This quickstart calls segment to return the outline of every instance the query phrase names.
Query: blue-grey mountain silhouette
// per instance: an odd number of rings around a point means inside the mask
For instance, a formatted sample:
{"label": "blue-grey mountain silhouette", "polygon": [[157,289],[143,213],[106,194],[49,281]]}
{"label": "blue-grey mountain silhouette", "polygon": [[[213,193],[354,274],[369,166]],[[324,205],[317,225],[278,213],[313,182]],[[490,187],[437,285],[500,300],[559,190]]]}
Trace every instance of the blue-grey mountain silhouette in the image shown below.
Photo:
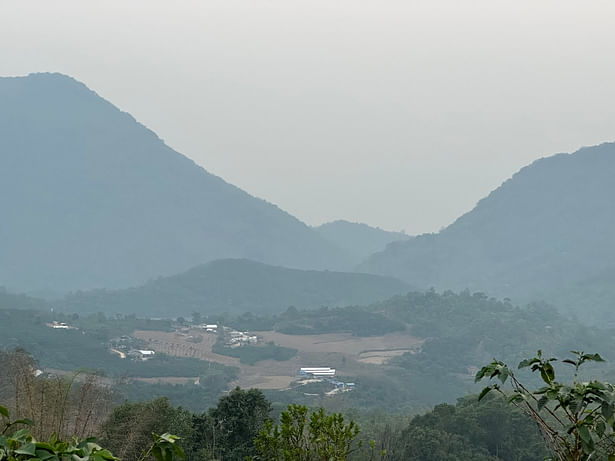
{"label": "blue-grey mountain silhouette", "polygon": [[0,284],[14,290],[63,290],[102,287],[124,287],[142,283],[151,278],[173,274],[214,259],[236,257],[292,267],[316,269],[340,269],[351,265],[344,253],[302,222],[268,202],[256,198],[213,175],[169,147],[154,133],[74,79],[60,74],[33,74],[26,77],[0,78]]}
{"label": "blue-grey mountain silhouette", "polygon": [[429,288],[482,291],[495,296],[508,296],[520,302],[542,299],[589,319],[615,319],[615,154],[615,143],[607,143],[594,147],[584,148],[573,154],[560,154],[539,160],[524,168],[479,202],[476,207],[439,233],[422,235],[407,241],[390,244],[385,251],[373,255],[360,268],[377,273],[396,276],[416,286]]}

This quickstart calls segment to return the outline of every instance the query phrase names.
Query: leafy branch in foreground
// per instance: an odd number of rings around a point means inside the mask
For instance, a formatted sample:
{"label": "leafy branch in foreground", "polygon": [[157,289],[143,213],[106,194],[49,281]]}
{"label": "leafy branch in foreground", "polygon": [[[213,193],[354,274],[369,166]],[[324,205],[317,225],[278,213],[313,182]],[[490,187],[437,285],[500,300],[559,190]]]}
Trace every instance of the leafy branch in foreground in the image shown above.
{"label": "leafy branch in foreground", "polygon": [[[544,384],[541,388],[531,391],[517,379],[512,369],[502,362],[495,359],[477,372],[475,382],[485,379],[496,379],[500,381],[484,388],[479,396],[479,400],[493,390],[507,396],[509,402],[515,405],[536,422],[550,446],[555,460],[564,461],[615,460],[615,388],[612,384],[599,381],[579,382],[579,368],[587,362],[604,362],[603,358],[598,354],[588,354],[572,350],[573,358],[560,361],[574,367],[574,376],[572,384],[565,384],[557,381],[554,364],[558,359],[552,357],[546,358],[539,349],[537,356],[520,362],[518,368],[530,368],[533,373],[538,372]],[[512,386],[512,393],[505,393],[501,386],[508,383]]]}
{"label": "leafy branch in foreground", "polygon": [[167,433],[160,435],[153,433],[154,442],[150,448],[140,457],[138,461],[146,461],[152,454],[157,461],[173,461],[175,455],[183,460],[185,457],[184,453],[180,446],[175,443],[180,438],[178,437]]}
{"label": "leafy branch in foreground", "polygon": [[255,439],[255,446],[260,455],[257,459],[269,461],[308,461],[317,460],[346,461],[353,451],[353,442],[359,433],[359,428],[354,421],[345,422],[342,414],[334,414],[326,415],[322,407],[308,415],[308,408],[300,405],[290,404],[287,410],[281,413],[280,424],[274,426],[270,420],[266,422],[265,427]]}
{"label": "leafy branch in foreground", "polygon": [[[33,436],[30,428],[33,424],[32,420],[24,419],[11,421],[9,411],[4,406],[0,406],[0,418],[4,424],[3,430],[0,434],[0,461],[120,461],[110,451],[99,446],[92,437],[79,441],[75,438],[71,442],[59,440],[57,436],[52,436],[49,441],[44,442],[38,441]],[[180,447],[175,443],[178,437],[168,434],[159,435],[153,434],[154,442],[138,461],[145,461],[151,455],[158,461],[173,461],[177,457],[183,459],[184,455]],[[16,426],[27,426],[25,427],[7,435],[8,430]]]}

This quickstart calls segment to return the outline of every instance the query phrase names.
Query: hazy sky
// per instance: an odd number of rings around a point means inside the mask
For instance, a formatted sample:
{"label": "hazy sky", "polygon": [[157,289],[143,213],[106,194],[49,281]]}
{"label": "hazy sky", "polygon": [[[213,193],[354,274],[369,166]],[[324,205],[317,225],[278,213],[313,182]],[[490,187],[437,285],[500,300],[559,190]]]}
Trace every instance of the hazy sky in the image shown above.
{"label": "hazy sky", "polygon": [[458,0],[443,1],[279,0],[104,0],[15,0],[0,0],[0,75],[20,75],[41,71],[59,71],[75,77],[152,129],[171,146],[215,174],[313,224],[341,218],[412,233],[436,231],[451,222],[518,169],[536,158],[615,139],[615,5],[614,1]]}

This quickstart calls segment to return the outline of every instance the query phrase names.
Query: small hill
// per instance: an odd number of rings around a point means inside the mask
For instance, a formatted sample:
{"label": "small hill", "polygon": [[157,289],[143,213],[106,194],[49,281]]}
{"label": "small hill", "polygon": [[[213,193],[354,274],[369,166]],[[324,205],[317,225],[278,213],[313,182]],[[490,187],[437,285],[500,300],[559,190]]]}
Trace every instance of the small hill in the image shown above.
{"label": "small hill", "polygon": [[292,306],[300,309],[374,302],[408,291],[407,285],[393,278],[357,273],[299,270],[267,265],[253,261],[229,259],[204,264],[177,275],[158,279],[139,287],[115,291],[99,290],[75,293],[67,296],[63,304],[64,310],[71,312],[105,312],[170,317],[190,315],[194,310],[202,313],[241,312],[249,311],[256,314],[278,313]]}
{"label": "small hill", "polygon": [[159,276],[177,273],[199,264],[222,258],[247,258],[272,264],[311,269],[340,269],[352,267],[344,253],[302,222],[272,204],[254,197],[208,172],[168,146],[154,133],[74,79],[60,74],[34,74],[26,77],[0,78],[0,220],[0,284],[14,291],[58,291],[91,288],[115,288],[133,286]]}
{"label": "small hill", "polygon": [[372,256],[360,268],[365,271],[398,277],[416,286],[459,290],[484,291],[492,295],[511,298],[519,302],[542,299],[593,321],[608,318],[614,322],[615,292],[615,180],[615,144],[607,143],[594,147],[584,148],[573,154],[561,154],[539,160],[524,168],[477,204],[474,209],[437,234],[422,235],[407,241],[392,243],[383,251]]}
{"label": "small hill", "polygon": [[390,242],[407,240],[409,236],[401,232],[392,232],[373,227],[360,223],[354,223],[343,220],[337,220],[314,228],[325,239],[343,250],[352,257],[353,261],[358,264],[374,253],[384,250]]}

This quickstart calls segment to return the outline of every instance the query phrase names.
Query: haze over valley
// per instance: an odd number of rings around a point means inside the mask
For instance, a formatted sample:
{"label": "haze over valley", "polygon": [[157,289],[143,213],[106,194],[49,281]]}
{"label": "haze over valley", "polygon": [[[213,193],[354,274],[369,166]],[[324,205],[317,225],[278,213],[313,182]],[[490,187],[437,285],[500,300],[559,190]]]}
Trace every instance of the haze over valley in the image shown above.
{"label": "haze over valley", "polygon": [[[115,4],[116,15],[63,0],[86,17],[67,28],[81,59],[50,53],[50,60],[79,63],[80,72],[8,71],[0,76],[0,429],[0,460],[186,461],[542,461],[605,461],[615,456],[615,184],[615,130],[604,138],[613,121],[603,80],[615,68],[568,64],[558,83],[546,78],[574,48],[533,56],[513,23],[532,37],[540,30],[555,31],[552,18],[585,18],[568,4],[525,15],[488,4],[478,17],[446,0],[440,13],[415,5],[335,5],[232,1],[172,6],[136,2],[144,9],[130,39],[117,46],[133,4]],[[89,81],[90,56],[104,56],[90,34],[97,33],[116,46],[108,62],[124,57],[124,86],[120,92],[104,69]],[[148,44],[140,58],[159,62],[154,73],[135,86],[134,50]],[[155,21],[171,21],[162,12],[182,12],[182,29],[159,31],[169,39],[168,50],[153,33]],[[606,14],[594,17],[595,50],[607,50],[612,31],[603,24]],[[64,43],[58,27],[42,23],[32,42],[47,46],[39,35],[51,27],[50,43]],[[583,27],[566,23],[556,35],[571,44]],[[537,91],[533,80],[567,86],[565,92]],[[6,67],[21,70],[15,58],[25,39],[7,53]],[[160,87],[145,104],[138,95],[157,81]],[[525,52],[541,65],[512,64]],[[419,40],[433,27],[446,39]],[[178,79],[162,84],[171,68]],[[559,146],[585,146],[559,153]],[[200,60],[211,66],[203,78]],[[554,107],[565,107],[554,121]]]}

